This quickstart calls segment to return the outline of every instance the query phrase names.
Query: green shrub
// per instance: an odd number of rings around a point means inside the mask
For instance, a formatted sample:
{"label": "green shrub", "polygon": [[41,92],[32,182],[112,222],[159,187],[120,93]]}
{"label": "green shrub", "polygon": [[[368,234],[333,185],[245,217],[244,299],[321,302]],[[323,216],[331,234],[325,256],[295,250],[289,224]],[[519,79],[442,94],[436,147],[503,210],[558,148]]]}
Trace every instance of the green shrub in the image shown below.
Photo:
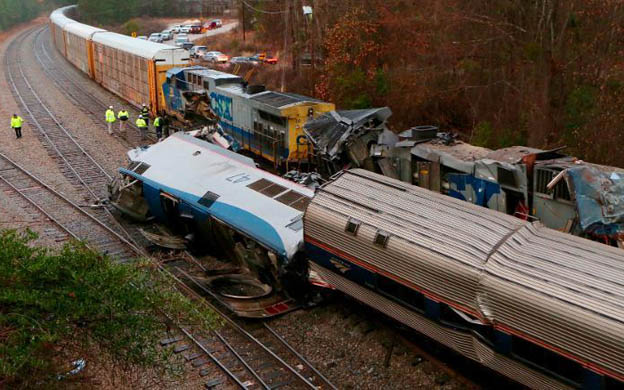
{"label": "green shrub", "polygon": [[30,241],[36,236],[32,233],[19,234],[14,231],[2,231],[0,235],[0,384],[13,388],[39,388],[64,387],[57,377],[60,371],[59,360],[64,358],[60,351],[71,350],[76,358],[83,357],[95,348],[100,356],[124,367],[155,367],[170,373],[176,369],[168,353],[158,348],[157,341],[162,337],[165,326],[165,312],[175,322],[197,323],[207,327],[214,326],[215,322],[212,313],[198,311],[190,301],[175,290],[172,282],[152,268],[151,263],[140,261],[130,265],[118,264],[79,243],[68,244],[56,252],[30,245]]}

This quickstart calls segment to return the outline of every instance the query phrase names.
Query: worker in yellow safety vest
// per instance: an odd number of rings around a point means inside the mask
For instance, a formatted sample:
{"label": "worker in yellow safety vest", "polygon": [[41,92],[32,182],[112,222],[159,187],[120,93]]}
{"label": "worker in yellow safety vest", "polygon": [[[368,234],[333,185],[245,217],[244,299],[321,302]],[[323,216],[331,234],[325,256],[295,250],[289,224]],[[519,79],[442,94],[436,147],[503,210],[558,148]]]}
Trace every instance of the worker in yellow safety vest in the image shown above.
{"label": "worker in yellow safety vest", "polygon": [[163,119],[159,116],[157,116],[154,121],[154,125],[157,139],[160,139],[162,136],[163,123]]}
{"label": "worker in yellow safety vest", "polygon": [[106,111],[105,116],[108,128],[108,132],[111,136],[113,133],[112,126],[116,119],[115,114],[113,110],[113,106],[110,106],[108,110]]}
{"label": "worker in yellow safety vest", "polygon": [[142,103],[142,107],[140,112],[147,125],[149,126],[149,118],[150,110],[148,106],[144,103],[143,105]]}
{"label": "worker in yellow safety vest", "polygon": [[148,128],[148,126],[143,116],[144,115],[139,115],[138,119],[136,121],[136,125],[139,130],[141,136],[141,140],[145,140]]}
{"label": "worker in yellow safety vest", "polygon": [[18,139],[22,137],[21,129],[24,121],[19,115],[15,114],[11,117],[11,128],[13,128],[15,132],[17,140]]}
{"label": "worker in yellow safety vest", "polygon": [[120,121],[120,125],[119,130],[120,128],[120,133],[124,134],[125,132],[126,123],[129,119],[129,116],[128,111],[122,108],[118,113],[117,117]]}

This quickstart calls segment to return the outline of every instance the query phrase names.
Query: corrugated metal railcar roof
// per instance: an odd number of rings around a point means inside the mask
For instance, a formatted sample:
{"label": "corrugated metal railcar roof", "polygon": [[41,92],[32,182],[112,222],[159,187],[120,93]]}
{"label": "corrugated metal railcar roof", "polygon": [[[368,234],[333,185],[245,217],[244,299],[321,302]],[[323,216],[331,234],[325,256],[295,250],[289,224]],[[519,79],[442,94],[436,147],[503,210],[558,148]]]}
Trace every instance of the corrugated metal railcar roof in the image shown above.
{"label": "corrugated metal railcar roof", "polygon": [[165,60],[164,64],[180,64],[188,62],[188,52],[181,48],[140,39],[135,38],[128,36],[111,32],[104,32],[93,35],[93,42],[99,43],[117,49],[145,58],[150,59]]}
{"label": "corrugated metal railcar roof", "polygon": [[319,102],[319,100],[313,98],[295,94],[287,93],[283,93],[272,91],[268,91],[266,92],[254,95],[251,99],[275,108],[281,108],[295,103],[306,102]]}
{"label": "corrugated metal railcar roof", "polygon": [[[543,227],[539,222],[532,224],[498,212],[454,199],[360,169],[346,172],[323,188],[310,204],[304,220],[306,240],[312,239],[336,248],[364,264],[423,290],[442,301],[468,311],[504,330],[537,343],[543,343],[553,350],[609,375],[624,378],[624,269],[624,251],[619,249]],[[372,244],[378,228],[391,234],[385,249]],[[351,217],[363,222],[355,236],[345,233],[346,222]]]}
{"label": "corrugated metal railcar roof", "polygon": [[[442,297],[478,316],[479,311],[475,300],[479,278],[488,256],[505,237],[526,223],[510,216],[477,206],[360,169],[345,172],[337,179],[322,188],[308,207],[305,218],[305,237],[310,237],[342,252],[347,253],[377,269],[381,269],[434,295]],[[378,228],[392,235],[385,249],[373,243]],[[354,237],[345,232],[346,222],[351,217],[363,222]]]}

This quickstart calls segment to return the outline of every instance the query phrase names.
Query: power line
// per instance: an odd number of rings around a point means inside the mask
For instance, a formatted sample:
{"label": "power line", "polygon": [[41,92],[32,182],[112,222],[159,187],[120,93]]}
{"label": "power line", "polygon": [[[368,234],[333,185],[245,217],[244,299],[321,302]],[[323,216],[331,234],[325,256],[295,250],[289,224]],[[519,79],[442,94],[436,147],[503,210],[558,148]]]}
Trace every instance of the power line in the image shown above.
{"label": "power line", "polygon": [[279,14],[283,14],[287,12],[285,11],[269,11],[263,10],[256,8],[248,3],[244,0],[241,0],[243,4],[247,6],[248,8],[260,13],[268,14],[272,15]]}

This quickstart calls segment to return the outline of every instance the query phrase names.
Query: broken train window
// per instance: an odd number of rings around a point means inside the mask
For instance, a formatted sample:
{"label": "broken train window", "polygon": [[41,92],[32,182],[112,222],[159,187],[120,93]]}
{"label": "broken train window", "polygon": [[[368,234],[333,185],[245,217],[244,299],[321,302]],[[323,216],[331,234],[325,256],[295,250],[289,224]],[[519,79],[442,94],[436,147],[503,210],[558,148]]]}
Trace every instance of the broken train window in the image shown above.
{"label": "broken train window", "polygon": [[564,178],[558,182],[550,192],[547,188],[548,184],[552,181],[555,176],[560,173],[560,170],[548,169],[536,169],[535,192],[541,194],[545,195],[552,199],[572,200],[568,187],[567,182]]}

